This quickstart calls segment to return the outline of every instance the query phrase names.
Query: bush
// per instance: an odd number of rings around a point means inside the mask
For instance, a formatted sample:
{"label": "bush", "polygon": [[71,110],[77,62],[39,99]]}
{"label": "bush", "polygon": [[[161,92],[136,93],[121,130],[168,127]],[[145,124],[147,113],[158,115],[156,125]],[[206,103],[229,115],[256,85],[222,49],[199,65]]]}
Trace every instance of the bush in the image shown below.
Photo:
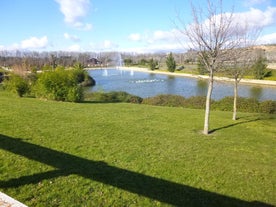
{"label": "bush", "polygon": [[[72,74],[73,78],[75,78],[78,84],[79,84],[84,87],[90,86],[94,86],[96,83],[94,79],[90,76],[89,76],[88,72],[82,69],[78,68],[74,68],[73,70],[72,68]],[[75,67],[77,67],[76,65]]]}
{"label": "bush", "polygon": [[77,73],[73,70],[57,70],[55,71],[46,71],[40,74],[38,77],[34,90],[37,97],[60,101],[78,102],[82,101],[83,97],[83,91],[80,85],[78,85],[79,78],[78,73]]}
{"label": "bush", "polygon": [[259,110],[259,104],[258,100],[254,99],[255,98],[250,98],[238,97],[237,102],[237,107],[238,111],[243,112],[253,112],[251,113],[258,112]]}
{"label": "bush", "polygon": [[[241,112],[258,112],[259,110],[259,104],[258,100],[251,98],[238,97],[237,100],[237,110]],[[233,111],[233,106],[234,98],[232,97],[224,97],[223,99],[216,101],[212,104],[213,109],[217,110],[226,111]]]}
{"label": "bush", "polygon": [[93,86],[97,83],[96,82],[92,77],[88,75],[88,72],[86,76],[85,74],[84,80],[79,84],[84,87]]}
{"label": "bush", "polygon": [[[162,106],[166,106],[179,107],[181,106],[187,108],[201,109],[205,109],[206,97],[202,96],[195,96],[185,99],[184,97],[176,95],[157,95],[159,96],[151,97],[143,99],[143,104]],[[255,112],[264,113],[269,113],[271,114],[276,113],[276,101],[270,101],[272,100],[267,101],[259,102],[255,99],[249,98],[238,97],[237,103],[237,107],[238,111],[242,112],[257,113]],[[212,109],[216,110],[225,111],[233,111],[233,105],[234,97],[225,97],[217,101],[211,100],[211,105]]]}
{"label": "bush", "polygon": [[140,97],[133,95],[130,94],[126,92],[120,91],[114,91],[110,92],[106,92],[108,93],[100,92],[95,92],[86,94],[85,99],[86,101],[101,102],[105,102],[110,103],[117,102],[136,103],[141,103],[143,99]]}
{"label": "bush", "polygon": [[227,111],[233,111],[233,107],[234,97],[225,97],[219,100],[215,101],[214,102],[212,106],[212,108],[216,110]]}
{"label": "bush", "polygon": [[20,97],[21,97],[26,94],[30,91],[30,88],[27,80],[20,76],[15,74],[11,74],[8,78],[4,80],[4,88],[12,92],[14,92]]}
{"label": "bush", "polygon": [[[206,97],[204,96],[194,96],[187,98],[184,103],[184,107],[191,108],[200,109],[204,109],[206,104]],[[211,101],[211,105],[213,103],[212,99]]]}
{"label": "bush", "polygon": [[81,102],[84,98],[83,92],[83,88],[81,86],[78,86],[74,87],[70,87],[69,91],[68,89],[67,100],[65,101],[74,102]]}
{"label": "bush", "polygon": [[259,104],[259,111],[260,113],[264,113],[275,114],[276,112],[276,101],[275,101],[267,100],[269,101],[264,101]]}
{"label": "bush", "polygon": [[154,105],[163,106],[178,107],[183,106],[185,99],[183,96],[176,95],[172,95],[168,94],[168,95],[161,94],[154,97],[151,97],[143,99],[143,104]]}

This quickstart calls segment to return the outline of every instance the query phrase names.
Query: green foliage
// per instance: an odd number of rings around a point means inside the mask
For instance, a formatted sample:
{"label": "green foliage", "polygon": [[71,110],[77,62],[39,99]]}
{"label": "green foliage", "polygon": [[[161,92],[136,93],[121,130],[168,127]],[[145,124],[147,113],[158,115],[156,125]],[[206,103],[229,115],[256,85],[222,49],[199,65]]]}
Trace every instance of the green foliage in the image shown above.
{"label": "green foliage", "polygon": [[15,93],[20,97],[21,97],[29,92],[30,90],[29,84],[27,79],[18,75],[12,73],[8,78],[4,80],[4,88],[10,91]]}
{"label": "green foliage", "polygon": [[51,66],[47,64],[45,65],[40,69],[43,71],[49,71],[53,70],[52,66]]}
{"label": "green foliage", "polygon": [[84,68],[84,67],[80,62],[76,62],[73,67],[75,68],[73,69],[79,70],[83,70]]}
{"label": "green foliage", "polygon": [[[175,95],[157,95],[157,96],[146,98],[144,98],[142,103],[144,104],[162,106],[167,106],[180,107],[198,109],[204,109],[206,102],[206,97],[202,96],[194,96],[187,98],[181,96]],[[272,114],[276,113],[276,101],[271,101],[271,100],[260,102],[255,99],[251,98],[238,97],[237,102],[237,107],[239,112],[244,112],[257,113],[255,112]],[[222,111],[233,111],[233,97],[225,97],[219,100],[211,100],[212,109]]]}
{"label": "green foliage", "polygon": [[81,86],[78,85],[79,77],[79,73],[74,70],[56,70],[54,71],[46,71],[40,74],[36,83],[34,90],[37,97],[60,101],[69,101],[78,102],[82,101],[83,97],[83,92]]}
{"label": "green foliage", "polygon": [[176,63],[174,58],[172,54],[173,53],[170,53],[166,60],[166,62],[167,68],[169,72],[174,72],[176,68]]}
{"label": "green foliage", "polygon": [[197,65],[198,74],[199,72],[200,75],[204,75],[208,73],[208,71],[205,66],[202,60],[200,58]]}
{"label": "green foliage", "polygon": [[130,94],[126,92],[120,91],[113,91],[109,92],[100,92],[86,93],[85,96],[85,101],[99,102],[108,103],[120,102],[133,103],[141,103],[143,99],[140,97],[133,95]]}
{"label": "green foliage", "polygon": [[0,84],[4,79],[4,72],[1,71],[1,67],[0,69]]}
{"label": "green foliage", "polygon": [[179,107],[184,105],[185,99],[183,96],[175,95],[167,94],[169,95],[162,94],[161,95],[153,96],[155,97],[144,98],[142,103],[144,104],[153,105],[162,106]]}
{"label": "green foliage", "polygon": [[268,100],[266,101],[264,101],[259,104],[259,112],[261,113],[276,114],[276,101]]}
{"label": "green foliage", "polygon": [[149,61],[149,66],[150,70],[155,70],[158,64],[156,60],[155,62],[152,57]]}
{"label": "green foliage", "polygon": [[86,72],[85,71],[84,80],[79,84],[84,87],[93,86],[97,83],[96,82],[91,76],[88,76],[90,75]]}
{"label": "green foliage", "polygon": [[267,66],[265,63],[266,61],[267,60],[261,57],[259,57],[255,64],[252,67],[254,75],[254,78],[257,79],[263,79],[267,74],[266,70]]}
{"label": "green foliage", "polygon": [[126,66],[130,66],[134,63],[133,62],[131,58],[128,58],[124,59],[124,63]]}
{"label": "green foliage", "polygon": [[[216,110],[227,111],[233,111],[233,105],[234,97],[233,97],[227,96],[229,97],[225,97],[217,101],[214,101],[212,105],[212,109]],[[238,109],[239,110],[240,110],[239,106]],[[239,98],[238,99],[239,101]]]}
{"label": "green foliage", "polygon": [[148,62],[147,60],[143,58],[143,59],[140,60],[138,64],[139,65],[145,66]]}
{"label": "green foliage", "polygon": [[276,70],[272,70],[266,69],[269,71],[269,76],[268,74],[265,78],[265,80],[271,80],[276,81]]}
{"label": "green foliage", "polygon": [[[190,97],[185,100],[184,107],[192,108],[197,109],[204,109],[206,104],[206,97],[204,96],[194,96]],[[211,101],[211,105],[213,102],[214,101]]]}

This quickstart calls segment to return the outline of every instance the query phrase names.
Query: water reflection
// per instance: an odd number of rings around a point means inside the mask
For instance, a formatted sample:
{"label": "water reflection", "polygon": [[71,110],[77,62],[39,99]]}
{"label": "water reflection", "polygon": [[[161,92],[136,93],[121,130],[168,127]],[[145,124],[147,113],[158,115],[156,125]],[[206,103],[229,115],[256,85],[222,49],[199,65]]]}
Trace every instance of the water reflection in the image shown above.
{"label": "water reflection", "polygon": [[196,92],[196,96],[206,96],[208,87],[208,82],[206,80],[198,79],[197,81]]}
{"label": "water reflection", "polygon": [[252,88],[251,86],[250,93],[251,98],[257,99],[258,100],[262,97],[262,93],[263,89],[260,87],[253,86]]}
{"label": "water reflection", "polygon": [[174,94],[175,90],[176,92],[176,86],[177,88],[176,84],[177,82],[175,80],[175,76],[169,76],[171,75],[167,76],[167,80],[166,81],[167,85],[166,86],[166,91],[165,89],[164,93],[169,94]]}
{"label": "water reflection", "polygon": [[[193,96],[206,96],[208,87],[208,81],[206,80],[168,75],[143,72],[112,69],[104,69],[102,70],[93,70],[89,71],[90,75],[96,80],[96,85],[90,89],[93,91],[125,91],[131,94],[139,96],[143,98],[155,96],[159,94],[174,94],[183,96],[187,98]],[[276,87],[262,86],[256,86],[239,84],[239,88],[238,92],[240,97],[252,97],[261,100],[276,100]],[[234,84],[229,82],[214,82],[214,86],[212,98],[216,100],[221,99],[226,96],[233,96],[233,90]]]}

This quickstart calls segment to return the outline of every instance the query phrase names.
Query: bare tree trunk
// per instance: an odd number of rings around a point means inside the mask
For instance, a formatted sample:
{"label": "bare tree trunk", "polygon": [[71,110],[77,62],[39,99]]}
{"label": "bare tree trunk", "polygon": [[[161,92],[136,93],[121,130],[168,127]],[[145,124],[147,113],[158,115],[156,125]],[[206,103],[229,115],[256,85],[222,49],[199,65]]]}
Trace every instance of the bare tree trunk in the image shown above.
{"label": "bare tree trunk", "polygon": [[204,127],[203,134],[207,135],[208,133],[209,135],[209,120],[210,112],[211,98],[213,87],[213,73],[211,70],[209,78],[208,90],[206,98],[206,105],[205,112]]}
{"label": "bare tree trunk", "polygon": [[237,118],[237,104],[238,90],[238,80],[236,76],[235,78],[234,92],[234,96],[233,111],[233,118],[231,119],[236,120]]}

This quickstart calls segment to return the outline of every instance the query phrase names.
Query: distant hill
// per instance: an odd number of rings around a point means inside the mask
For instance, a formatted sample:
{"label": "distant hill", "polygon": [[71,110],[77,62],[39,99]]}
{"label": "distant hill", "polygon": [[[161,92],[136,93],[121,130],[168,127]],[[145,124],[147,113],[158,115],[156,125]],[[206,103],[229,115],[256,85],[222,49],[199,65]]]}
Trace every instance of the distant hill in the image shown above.
{"label": "distant hill", "polygon": [[276,44],[271,44],[273,45],[263,45],[255,46],[254,48],[258,49],[262,49],[265,50],[265,55],[268,61],[268,68],[275,69],[276,69]]}

